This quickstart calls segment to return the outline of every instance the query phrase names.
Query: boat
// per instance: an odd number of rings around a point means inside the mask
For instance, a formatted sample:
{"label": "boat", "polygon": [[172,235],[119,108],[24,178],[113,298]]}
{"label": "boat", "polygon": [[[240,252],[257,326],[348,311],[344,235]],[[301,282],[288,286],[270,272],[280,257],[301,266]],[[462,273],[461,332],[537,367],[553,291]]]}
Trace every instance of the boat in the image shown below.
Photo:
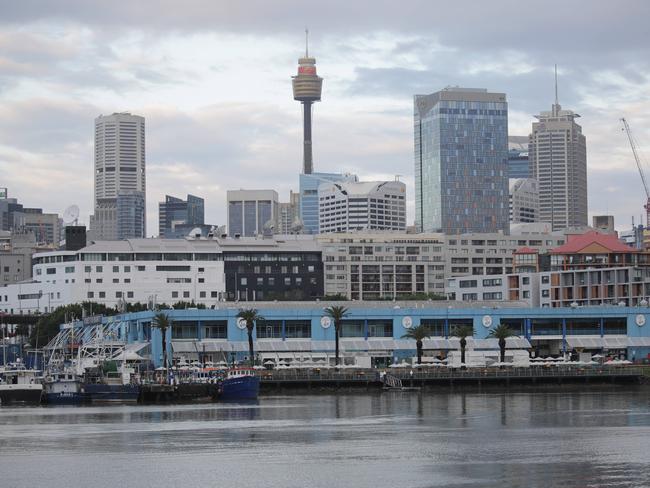
{"label": "boat", "polygon": [[225,377],[221,382],[219,390],[219,399],[225,401],[248,400],[254,400],[258,397],[260,385],[260,379],[252,368],[233,368],[228,370]]}
{"label": "boat", "polygon": [[110,371],[110,362],[106,362],[98,367],[91,368],[87,368],[84,375],[83,390],[89,401],[93,403],[133,403],[137,402],[140,394],[140,385],[132,381],[132,376],[133,370],[122,365],[119,370]]}
{"label": "boat", "polygon": [[90,400],[83,385],[82,379],[74,371],[65,371],[63,372],[54,372],[45,377],[44,384],[44,399],[47,404],[80,404]]}
{"label": "boat", "polygon": [[40,405],[44,386],[40,383],[39,370],[27,369],[21,364],[11,364],[0,368],[0,405],[11,405],[15,404],[30,405]]}

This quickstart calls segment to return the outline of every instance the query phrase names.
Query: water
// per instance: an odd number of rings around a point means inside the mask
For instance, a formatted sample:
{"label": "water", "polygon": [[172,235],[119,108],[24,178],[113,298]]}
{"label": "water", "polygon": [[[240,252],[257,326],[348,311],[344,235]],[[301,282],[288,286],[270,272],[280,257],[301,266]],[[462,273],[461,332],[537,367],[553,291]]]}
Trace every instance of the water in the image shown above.
{"label": "water", "polygon": [[255,405],[108,406],[104,407],[0,408],[0,488],[91,486],[105,488],[118,486],[163,487],[392,487],[633,487],[650,486],[650,389],[631,391],[484,394],[474,393],[383,393],[343,395],[265,396]]}

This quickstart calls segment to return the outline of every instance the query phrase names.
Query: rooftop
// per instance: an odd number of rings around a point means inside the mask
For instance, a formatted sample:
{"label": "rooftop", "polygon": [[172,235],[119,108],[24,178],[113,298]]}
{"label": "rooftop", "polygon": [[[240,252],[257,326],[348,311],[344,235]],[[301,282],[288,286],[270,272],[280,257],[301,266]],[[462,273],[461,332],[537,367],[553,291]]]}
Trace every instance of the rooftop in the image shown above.
{"label": "rooftop", "polygon": [[587,253],[610,252],[635,253],[640,251],[621,242],[615,234],[604,234],[594,231],[590,231],[583,234],[575,235],[568,235],[566,244],[553,249],[549,252],[556,254]]}

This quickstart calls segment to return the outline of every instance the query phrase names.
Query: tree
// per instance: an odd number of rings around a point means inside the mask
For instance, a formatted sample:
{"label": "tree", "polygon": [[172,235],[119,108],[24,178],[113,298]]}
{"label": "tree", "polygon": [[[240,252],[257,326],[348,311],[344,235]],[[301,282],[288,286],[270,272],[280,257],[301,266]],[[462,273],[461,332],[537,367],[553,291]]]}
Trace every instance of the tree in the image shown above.
{"label": "tree", "polygon": [[343,318],[347,316],[349,312],[347,308],[343,306],[330,306],[325,309],[325,314],[333,320],[335,329],[335,360],[337,367],[339,364],[339,340],[342,324]]}
{"label": "tree", "polygon": [[417,359],[417,363],[421,365],[421,360],[423,353],[423,340],[430,337],[430,332],[429,328],[425,324],[410,328],[406,332],[401,338],[416,340]]}
{"label": "tree", "polygon": [[249,352],[250,365],[253,366],[254,364],[254,357],[253,334],[254,327],[256,322],[260,322],[265,320],[264,317],[259,314],[257,309],[241,309],[237,315],[238,318],[245,321],[248,336]]}
{"label": "tree", "polygon": [[166,335],[168,328],[172,327],[172,322],[167,313],[163,312],[159,312],[155,314],[152,322],[152,326],[156,328],[160,331],[162,338],[163,366],[165,373],[165,383],[167,382],[168,376],[168,367],[167,348],[167,344]]}
{"label": "tree", "polygon": [[467,342],[466,338],[474,336],[474,330],[473,326],[467,325],[457,325],[452,328],[451,335],[460,339],[461,361],[461,367],[465,367],[466,346]]}
{"label": "tree", "polygon": [[512,329],[511,329],[505,324],[500,324],[492,330],[491,329],[488,335],[489,338],[497,338],[500,350],[500,362],[505,363],[506,338],[516,336]]}

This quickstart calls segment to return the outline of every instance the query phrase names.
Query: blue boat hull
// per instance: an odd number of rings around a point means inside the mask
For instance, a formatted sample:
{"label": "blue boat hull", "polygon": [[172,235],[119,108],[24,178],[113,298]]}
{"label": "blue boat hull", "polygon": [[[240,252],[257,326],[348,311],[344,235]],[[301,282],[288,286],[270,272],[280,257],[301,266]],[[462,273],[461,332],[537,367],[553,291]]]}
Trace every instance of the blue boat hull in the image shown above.
{"label": "blue boat hull", "polygon": [[240,400],[253,400],[257,399],[259,393],[260,379],[256,376],[241,376],[243,377],[230,378],[224,379],[221,386],[220,399],[227,401]]}
{"label": "blue boat hull", "polygon": [[45,393],[45,401],[47,404],[66,405],[75,405],[84,403],[90,400],[86,394],[78,392],[73,393],[69,392],[62,392],[58,393]]}
{"label": "blue boat hull", "polygon": [[140,392],[140,387],[137,385],[113,385],[88,383],[84,385],[84,390],[91,402],[96,403],[121,402],[137,402]]}

